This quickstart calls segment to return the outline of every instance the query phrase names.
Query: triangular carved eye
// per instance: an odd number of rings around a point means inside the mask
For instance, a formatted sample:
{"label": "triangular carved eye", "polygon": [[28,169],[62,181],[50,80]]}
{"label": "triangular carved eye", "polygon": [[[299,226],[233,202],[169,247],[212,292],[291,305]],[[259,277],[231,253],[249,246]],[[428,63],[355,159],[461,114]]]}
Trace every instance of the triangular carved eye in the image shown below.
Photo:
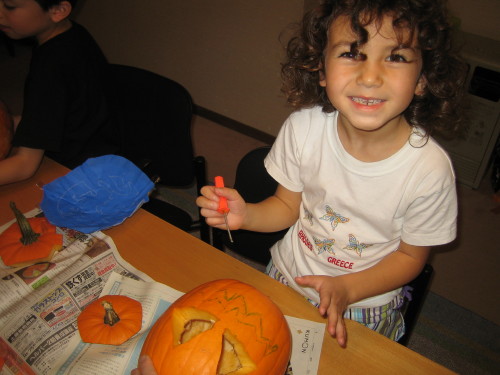
{"label": "triangular carved eye", "polygon": [[175,345],[183,344],[200,334],[212,328],[218,318],[207,312],[193,308],[184,308],[174,310],[173,322],[173,326]]}
{"label": "triangular carved eye", "polygon": [[180,341],[180,344],[184,344],[201,333],[202,333],[212,328],[215,322],[211,320],[210,321],[204,320],[189,320],[185,325],[179,341]]}
{"label": "triangular carved eye", "polygon": [[222,351],[217,370],[217,375],[240,375],[247,374],[253,371],[257,368],[256,364],[250,358],[244,347],[229,330],[225,330],[223,337],[223,342]]}

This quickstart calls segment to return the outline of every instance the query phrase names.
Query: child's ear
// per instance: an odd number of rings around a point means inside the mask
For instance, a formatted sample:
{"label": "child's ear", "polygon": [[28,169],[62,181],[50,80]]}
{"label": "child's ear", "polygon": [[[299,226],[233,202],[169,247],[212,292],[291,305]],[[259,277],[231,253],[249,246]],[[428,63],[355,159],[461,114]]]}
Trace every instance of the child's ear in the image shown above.
{"label": "child's ear", "polygon": [[323,68],[323,64],[320,64],[318,71],[319,71],[319,83],[321,87],[326,87],[326,78],[325,73]]}
{"label": "child's ear", "polygon": [[422,75],[420,76],[415,89],[415,95],[420,96],[424,94],[427,85],[427,81],[424,75]]}
{"label": "child's ear", "polygon": [[72,10],[72,6],[70,2],[66,1],[62,1],[58,4],[51,6],[48,11],[53,22],[57,23],[69,17],[70,14]]}
{"label": "child's ear", "polygon": [[319,83],[321,87],[326,87],[326,80],[324,72],[320,70],[319,73],[319,79],[320,77]]}

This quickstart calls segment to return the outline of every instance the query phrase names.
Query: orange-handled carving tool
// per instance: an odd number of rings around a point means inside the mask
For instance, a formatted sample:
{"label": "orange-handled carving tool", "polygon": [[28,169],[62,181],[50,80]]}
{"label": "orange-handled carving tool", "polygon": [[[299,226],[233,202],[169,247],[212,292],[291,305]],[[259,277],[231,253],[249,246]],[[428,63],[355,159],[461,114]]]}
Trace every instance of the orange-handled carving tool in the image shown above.
{"label": "orange-handled carving tool", "polygon": [[[229,228],[227,217],[228,212],[229,214],[229,209],[227,203],[227,199],[224,197],[220,197],[219,204],[217,211],[223,214],[224,215],[224,219],[230,241],[233,243],[231,232]],[[224,182],[223,177],[219,176],[215,176],[215,186],[221,188],[225,187],[224,186]]]}

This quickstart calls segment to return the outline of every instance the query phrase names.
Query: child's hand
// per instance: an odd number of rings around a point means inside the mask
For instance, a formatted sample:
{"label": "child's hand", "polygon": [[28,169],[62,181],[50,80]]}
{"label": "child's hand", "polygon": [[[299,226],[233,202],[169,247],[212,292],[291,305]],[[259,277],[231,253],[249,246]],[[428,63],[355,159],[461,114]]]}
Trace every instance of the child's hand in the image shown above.
{"label": "child's hand", "polygon": [[131,375],[157,375],[157,372],[156,372],[152,361],[148,356],[144,355],[139,358],[138,364],[138,368],[132,370]]}
{"label": "child's hand", "polygon": [[321,315],[328,318],[327,329],[330,335],[336,338],[341,347],[346,347],[347,333],[344,320],[343,315],[349,303],[348,296],[348,292],[347,288],[340,277],[322,276],[303,276],[294,278],[300,286],[313,288],[320,294],[320,300],[319,311]]}
{"label": "child's hand", "polygon": [[236,190],[229,188],[217,188],[214,186],[204,186],[201,190],[201,195],[196,199],[196,203],[201,209],[201,213],[206,219],[208,225],[222,229],[226,229],[223,214],[218,212],[217,210],[219,206],[219,197],[226,197],[229,210],[227,217],[230,230],[238,229],[242,226],[246,213],[246,203]]}

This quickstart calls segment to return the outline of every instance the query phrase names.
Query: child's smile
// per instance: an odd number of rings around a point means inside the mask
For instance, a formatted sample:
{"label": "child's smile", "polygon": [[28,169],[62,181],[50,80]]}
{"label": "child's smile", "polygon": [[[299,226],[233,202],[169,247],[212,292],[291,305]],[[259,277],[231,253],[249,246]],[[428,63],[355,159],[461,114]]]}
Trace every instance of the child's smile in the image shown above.
{"label": "child's smile", "polygon": [[[368,131],[374,135],[373,131],[391,132],[401,125],[408,129],[408,125],[402,115],[416,94],[422,90],[423,80],[420,75],[422,64],[420,52],[412,40],[410,45],[402,43],[397,37],[392,25],[392,18],[385,16],[379,28],[374,22],[365,27],[369,34],[368,41],[359,47],[359,51],[351,50],[351,45],[358,39],[351,30],[349,20],[345,17],[340,17],[333,22],[329,30],[329,38],[325,52],[324,73],[320,83],[325,89],[330,101],[339,112],[339,126],[344,127],[347,132]],[[409,32],[404,30],[403,36],[408,38]]]}
{"label": "child's smile", "polygon": [[384,102],[384,100],[380,99],[371,98],[357,97],[351,97],[351,100],[355,103],[360,105],[361,106],[366,106],[370,107],[375,106]]}

